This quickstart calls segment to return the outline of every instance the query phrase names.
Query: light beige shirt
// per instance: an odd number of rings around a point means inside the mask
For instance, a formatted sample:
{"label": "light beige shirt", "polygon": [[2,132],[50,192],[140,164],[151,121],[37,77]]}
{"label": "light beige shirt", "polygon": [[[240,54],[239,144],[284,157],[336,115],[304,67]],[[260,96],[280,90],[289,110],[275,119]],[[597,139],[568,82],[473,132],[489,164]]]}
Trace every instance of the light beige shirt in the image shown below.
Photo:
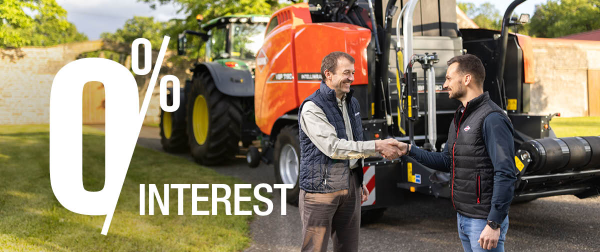
{"label": "light beige shirt", "polygon": [[358,159],[379,155],[375,150],[375,141],[353,141],[352,129],[347,109],[345,95],[341,100],[337,98],[338,107],[342,112],[345,125],[346,135],[348,136],[348,140],[338,138],[335,128],[328,120],[323,110],[311,101],[305,103],[301,112],[300,127],[320,151],[332,159],[350,159],[350,168],[354,168],[358,167]]}

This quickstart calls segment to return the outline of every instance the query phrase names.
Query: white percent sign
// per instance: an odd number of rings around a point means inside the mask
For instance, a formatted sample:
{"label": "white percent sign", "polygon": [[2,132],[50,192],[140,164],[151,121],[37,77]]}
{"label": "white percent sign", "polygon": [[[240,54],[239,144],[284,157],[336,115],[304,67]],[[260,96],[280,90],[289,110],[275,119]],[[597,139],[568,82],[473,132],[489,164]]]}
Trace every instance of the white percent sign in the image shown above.
{"label": "white percent sign", "polygon": [[[70,63],[61,68],[54,78],[51,90],[50,105],[50,177],[52,189],[58,201],[68,210],[82,215],[107,215],[101,233],[106,236],[110,225],[135,147],[160,70],[170,38],[165,36],[160,49],[141,110],[139,106],[139,101],[136,81],[126,67],[111,60],[99,58],[80,59]],[[84,85],[91,81],[97,81],[103,83],[105,90],[105,182],[103,190],[93,192],[85,190],[83,186],[82,161],[82,92]],[[160,103],[163,110],[173,113],[179,106],[179,80],[174,76],[168,75],[160,79]],[[151,44],[147,39],[139,38],[132,43],[132,68],[136,74],[148,74],[151,66]],[[141,43],[145,46],[145,63],[143,71],[138,67],[138,48]],[[167,81],[173,81],[173,103],[170,107],[166,105]]]}

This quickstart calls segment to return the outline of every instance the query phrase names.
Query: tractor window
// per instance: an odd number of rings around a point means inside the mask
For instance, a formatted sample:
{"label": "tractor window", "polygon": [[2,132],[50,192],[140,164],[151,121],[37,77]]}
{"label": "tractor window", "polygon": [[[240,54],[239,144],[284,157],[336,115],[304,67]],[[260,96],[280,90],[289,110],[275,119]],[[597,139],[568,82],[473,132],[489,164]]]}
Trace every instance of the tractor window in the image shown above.
{"label": "tractor window", "polygon": [[278,22],[278,20],[276,16],[272,18],[269,24],[269,26],[267,30],[265,35],[270,33],[276,26],[277,28]]}
{"label": "tractor window", "polygon": [[216,27],[211,29],[211,36],[206,48],[210,50],[210,56],[212,60],[223,58],[227,58],[228,57],[226,48],[227,44],[227,27],[222,26]]}
{"label": "tractor window", "polygon": [[243,59],[254,59],[258,51],[262,45],[264,38],[264,32],[267,25],[261,23],[257,24],[233,24],[232,29],[233,27],[233,47],[230,55],[234,58]]}

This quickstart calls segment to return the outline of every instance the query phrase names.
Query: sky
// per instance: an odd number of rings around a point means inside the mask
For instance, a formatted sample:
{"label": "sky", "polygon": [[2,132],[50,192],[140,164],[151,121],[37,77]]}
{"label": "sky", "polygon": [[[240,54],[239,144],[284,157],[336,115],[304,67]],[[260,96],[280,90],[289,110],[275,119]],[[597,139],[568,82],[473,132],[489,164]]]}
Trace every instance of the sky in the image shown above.
{"label": "sky", "polygon": [[[493,4],[497,10],[499,10],[501,16],[503,16],[504,12],[513,1],[511,0],[501,0],[497,1],[489,0],[456,0],[457,2],[472,3],[478,6],[486,2],[489,2]],[[513,13],[515,13],[518,15],[526,13],[530,14],[530,16],[533,16],[535,9],[535,5],[538,5],[542,3],[546,3],[548,0],[528,0],[516,7]]]}
{"label": "sky", "polygon": [[135,0],[57,0],[55,1],[67,11],[67,20],[76,25],[78,31],[87,35],[90,40],[94,40],[99,39],[102,32],[115,32],[118,28],[122,28],[126,20],[134,17],[132,16],[153,16],[155,21],[167,21],[173,18],[186,18],[183,13],[177,14],[178,7],[173,4],[162,5],[157,5],[156,10],[152,10],[149,4],[138,2]]}
{"label": "sky", "polygon": [[[78,30],[87,35],[90,40],[94,40],[99,39],[102,32],[114,32],[119,28],[123,27],[125,21],[135,16],[152,16],[158,21],[167,21],[173,18],[185,18],[184,13],[177,13],[178,7],[171,3],[164,5],[157,5],[156,10],[152,10],[148,4],[139,2],[135,0],[56,0],[67,12],[67,20],[75,24]],[[492,2],[502,15],[504,11],[512,1],[506,0],[495,1],[491,0],[457,0],[457,2],[470,2],[478,6],[483,3],[488,2]],[[544,3],[548,0],[528,0],[516,8],[515,13],[519,14],[524,13],[529,13],[532,17],[536,4]]]}

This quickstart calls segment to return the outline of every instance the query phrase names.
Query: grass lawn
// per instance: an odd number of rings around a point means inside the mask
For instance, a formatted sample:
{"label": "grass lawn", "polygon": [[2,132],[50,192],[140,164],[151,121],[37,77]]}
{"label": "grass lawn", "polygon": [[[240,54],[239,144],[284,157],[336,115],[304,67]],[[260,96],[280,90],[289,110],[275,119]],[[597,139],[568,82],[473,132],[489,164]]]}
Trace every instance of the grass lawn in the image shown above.
{"label": "grass lawn", "polygon": [[[185,190],[184,207],[184,216],[177,215],[177,190],[170,190],[170,215],[162,216],[155,202],[155,216],[139,216],[139,184],[155,184],[162,196],[163,184],[229,184],[233,192],[233,184],[243,182],[233,178],[223,176],[210,169],[198,165],[187,160],[141,147],[136,147],[112,222],[107,236],[99,234],[106,216],[90,216],[75,214],[64,208],[56,199],[51,189],[49,177],[49,138],[48,125],[16,126],[0,126],[0,250],[15,251],[197,251],[240,251],[247,247],[251,241],[249,237],[249,226],[252,216],[225,216],[223,203],[219,204],[219,216],[191,216],[191,190]],[[87,190],[94,191],[100,190],[104,184],[104,133],[84,126],[83,149],[83,170],[84,186]],[[241,210],[252,210],[251,206],[260,203],[253,198],[252,202],[241,203]],[[198,202],[198,210],[211,210],[211,202]],[[210,190],[199,190],[199,196],[210,196]],[[251,196],[253,191],[245,190],[242,195]],[[233,209],[233,196],[230,200]]]}
{"label": "grass lawn", "polygon": [[550,121],[550,125],[558,137],[588,136],[600,136],[600,117],[577,117],[565,118],[555,117]]}

